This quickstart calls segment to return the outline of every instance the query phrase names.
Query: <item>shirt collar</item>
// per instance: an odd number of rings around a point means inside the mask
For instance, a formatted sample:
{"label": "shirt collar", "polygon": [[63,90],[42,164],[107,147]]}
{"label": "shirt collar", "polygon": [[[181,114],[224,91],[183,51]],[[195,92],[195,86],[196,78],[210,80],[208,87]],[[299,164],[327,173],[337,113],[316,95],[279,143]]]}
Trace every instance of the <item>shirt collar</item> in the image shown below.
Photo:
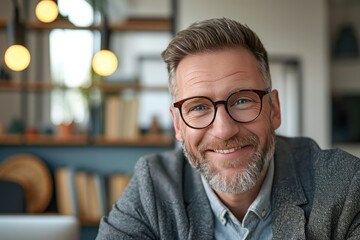
{"label": "shirt collar", "polygon": [[[269,164],[268,171],[261,188],[258,195],[249,208],[243,220],[245,220],[250,211],[255,213],[263,221],[269,214],[271,210],[271,193],[274,171],[274,162],[272,158]],[[201,176],[202,182],[213,212],[218,219],[219,219],[221,223],[225,225],[227,221],[226,214],[232,215],[228,208],[223,204],[214,192],[206,180],[203,176]]]}
{"label": "shirt collar", "polygon": [[266,218],[269,213],[271,209],[271,192],[273,180],[274,170],[274,163],[273,159],[269,162],[269,166],[268,171],[258,195],[252,204],[250,205],[249,210],[254,212],[254,213],[258,215],[259,218],[263,220],[265,218]]}

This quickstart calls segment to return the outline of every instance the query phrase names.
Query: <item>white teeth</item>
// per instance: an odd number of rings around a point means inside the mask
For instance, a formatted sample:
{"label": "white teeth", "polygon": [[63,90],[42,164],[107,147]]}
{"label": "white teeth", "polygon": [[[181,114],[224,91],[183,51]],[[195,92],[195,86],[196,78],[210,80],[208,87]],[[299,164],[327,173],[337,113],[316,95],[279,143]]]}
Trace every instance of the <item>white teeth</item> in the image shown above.
{"label": "white teeth", "polygon": [[218,149],[220,150],[216,149],[214,150],[215,152],[224,154],[228,154],[233,152],[237,150],[237,148],[232,148],[230,149]]}

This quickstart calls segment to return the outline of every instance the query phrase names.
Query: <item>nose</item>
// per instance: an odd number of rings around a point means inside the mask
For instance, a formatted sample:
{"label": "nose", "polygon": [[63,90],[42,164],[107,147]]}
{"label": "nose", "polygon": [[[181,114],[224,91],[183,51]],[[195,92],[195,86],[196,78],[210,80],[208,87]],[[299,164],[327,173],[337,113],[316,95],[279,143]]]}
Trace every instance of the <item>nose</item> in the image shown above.
{"label": "nose", "polygon": [[216,114],[213,124],[211,126],[211,134],[216,137],[220,139],[225,140],[229,139],[238,133],[240,124],[233,120],[229,115],[225,108],[225,104],[219,104],[221,105],[217,105]]}

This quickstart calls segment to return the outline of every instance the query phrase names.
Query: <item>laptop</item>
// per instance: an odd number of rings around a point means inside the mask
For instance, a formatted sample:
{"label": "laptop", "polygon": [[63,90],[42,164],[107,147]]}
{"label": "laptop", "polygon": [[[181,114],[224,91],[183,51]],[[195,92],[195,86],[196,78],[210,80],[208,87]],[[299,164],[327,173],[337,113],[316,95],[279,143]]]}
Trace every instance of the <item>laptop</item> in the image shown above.
{"label": "laptop", "polygon": [[0,240],[66,240],[80,240],[80,226],[77,218],[73,216],[53,215],[0,215]]}

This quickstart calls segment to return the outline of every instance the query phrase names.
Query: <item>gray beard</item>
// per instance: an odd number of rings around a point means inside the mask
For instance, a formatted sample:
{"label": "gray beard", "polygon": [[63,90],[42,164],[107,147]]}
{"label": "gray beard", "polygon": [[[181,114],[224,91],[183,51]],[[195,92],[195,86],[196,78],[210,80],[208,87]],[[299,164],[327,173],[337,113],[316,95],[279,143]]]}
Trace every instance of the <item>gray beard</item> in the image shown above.
{"label": "gray beard", "polygon": [[[184,154],[188,160],[192,167],[193,167],[199,171],[207,181],[212,188],[216,191],[233,194],[237,194],[245,192],[253,188],[258,180],[264,168],[268,166],[270,161],[273,157],[275,149],[275,136],[273,132],[268,135],[269,136],[265,144],[264,149],[257,149],[251,157],[250,162],[247,167],[240,171],[234,176],[229,176],[223,175],[214,168],[212,164],[205,159],[204,156],[198,158],[188,150],[185,143],[182,144]],[[251,137],[246,137],[244,141],[255,143],[257,147],[259,141],[256,136],[249,136]]]}

